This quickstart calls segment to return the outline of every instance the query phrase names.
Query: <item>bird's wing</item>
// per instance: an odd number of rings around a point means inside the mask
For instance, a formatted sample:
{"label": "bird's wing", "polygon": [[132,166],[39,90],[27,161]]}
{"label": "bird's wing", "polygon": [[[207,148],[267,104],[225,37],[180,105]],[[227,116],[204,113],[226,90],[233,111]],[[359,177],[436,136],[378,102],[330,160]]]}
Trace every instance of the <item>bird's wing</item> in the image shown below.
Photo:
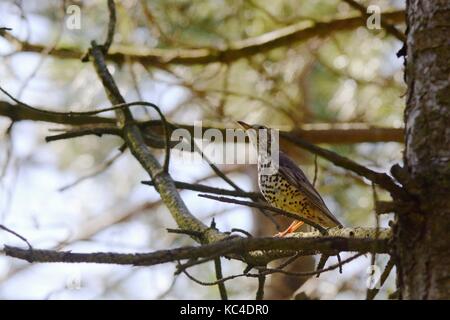
{"label": "bird's wing", "polygon": [[314,206],[325,214],[325,215],[339,226],[343,226],[334,216],[327,207],[325,203],[320,195],[316,190],[313,185],[309,182],[306,176],[300,168],[291,160],[284,153],[280,152],[279,157],[279,171],[280,175],[284,177],[289,183],[299,189],[309,200]]}

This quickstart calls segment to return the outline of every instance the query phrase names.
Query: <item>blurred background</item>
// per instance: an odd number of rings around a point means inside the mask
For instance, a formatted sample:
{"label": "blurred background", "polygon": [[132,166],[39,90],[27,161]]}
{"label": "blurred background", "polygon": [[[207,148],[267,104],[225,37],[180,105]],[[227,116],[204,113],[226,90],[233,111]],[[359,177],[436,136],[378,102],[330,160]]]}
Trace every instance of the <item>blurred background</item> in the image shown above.
{"label": "blurred background", "polygon": [[[371,30],[362,25],[350,30],[330,31],[322,36],[285,44],[264,52],[255,52],[230,62],[219,61],[191,65],[171,63],[145,63],[128,60],[108,65],[126,101],[145,100],[157,104],[171,122],[191,125],[196,121],[220,127],[236,127],[237,119],[285,130],[369,126],[401,128],[403,123],[404,91],[402,60],[395,57],[402,44],[383,30]],[[187,236],[166,233],[166,228],[176,228],[175,223],[153,188],[139,183],[149,177],[128,151],[120,152],[121,139],[111,136],[89,136],[46,143],[44,138],[63,125],[21,120],[11,127],[11,120],[0,115],[0,223],[25,236],[35,248],[61,249],[79,252],[111,251],[120,252],[145,252],[194,244]],[[0,37],[0,85],[18,99],[35,107],[58,111],[84,111],[110,106],[91,63],[56,57],[51,54],[53,47],[84,52],[89,48],[91,40],[103,41],[107,30],[108,13],[105,1],[3,0],[0,4],[0,27],[13,28],[9,33],[20,41],[39,46],[40,50],[25,50],[6,37]],[[146,49],[219,48],[296,24],[332,21],[361,14],[344,1],[263,0],[177,0],[116,0],[118,20],[112,51],[139,52]],[[175,264],[146,267],[82,264],[33,264],[0,256],[0,299],[218,299],[217,286],[205,287],[192,282],[183,275],[174,277]],[[342,275],[336,270],[311,278],[295,278],[278,275],[268,279],[266,298],[287,299],[294,297],[305,299],[364,299],[370,258],[369,254],[345,265]],[[375,226],[372,188],[369,182],[318,157],[316,186],[332,211],[345,226]],[[214,218],[220,231],[240,228],[260,236],[273,234],[277,231],[270,220],[248,208],[199,198],[196,192],[182,190],[181,194],[191,211],[207,225]],[[323,146],[376,170],[387,171],[393,164],[402,160],[402,144],[397,142],[334,143]],[[193,165],[183,163],[175,154],[170,165],[170,174],[177,180],[230,188],[226,183],[215,175],[206,163]],[[257,191],[256,165],[219,165],[220,169],[245,191]],[[257,280],[240,278],[226,283],[231,299],[254,298]],[[283,144],[283,149],[300,165],[312,181],[315,171],[314,156],[292,145]],[[374,3],[384,12],[403,10],[403,1],[376,0],[359,2],[367,6]],[[213,263],[207,263],[191,269],[193,275],[205,281],[213,281],[215,277]],[[66,10],[71,4],[80,8],[81,28],[68,28],[67,19],[71,16]],[[223,275],[240,274],[246,266],[239,262],[223,260]],[[314,257],[304,257],[290,268],[296,271],[312,270],[317,261]],[[157,113],[138,107],[132,110],[138,120],[157,119]],[[394,289],[394,271],[377,297],[385,300]],[[0,232],[0,244],[23,245],[19,240],[4,232]],[[375,260],[382,270],[387,258],[381,255]],[[379,224],[385,227],[392,216],[383,216]],[[378,190],[379,199],[388,199],[387,194]],[[163,160],[163,150],[153,150]],[[2,94],[0,100],[12,102]],[[337,262],[331,257],[327,266]]]}

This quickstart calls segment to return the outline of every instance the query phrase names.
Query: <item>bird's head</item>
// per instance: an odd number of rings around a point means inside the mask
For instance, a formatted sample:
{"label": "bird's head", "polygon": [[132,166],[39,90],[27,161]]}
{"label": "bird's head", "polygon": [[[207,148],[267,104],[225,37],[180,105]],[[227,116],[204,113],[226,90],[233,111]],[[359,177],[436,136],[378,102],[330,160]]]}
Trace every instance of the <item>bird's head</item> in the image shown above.
{"label": "bird's head", "polygon": [[262,125],[257,124],[253,125],[248,124],[242,121],[237,121],[239,125],[243,128],[249,137],[250,141],[259,151],[262,146],[265,150],[270,150],[271,142],[271,129],[268,128]]}

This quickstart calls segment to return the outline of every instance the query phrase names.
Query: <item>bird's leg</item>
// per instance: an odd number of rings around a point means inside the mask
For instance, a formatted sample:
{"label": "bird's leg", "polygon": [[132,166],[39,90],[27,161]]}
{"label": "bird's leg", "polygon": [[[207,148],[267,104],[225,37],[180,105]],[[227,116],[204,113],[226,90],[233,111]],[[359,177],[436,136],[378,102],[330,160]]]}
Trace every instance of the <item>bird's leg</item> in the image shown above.
{"label": "bird's leg", "polygon": [[304,223],[303,221],[294,220],[289,227],[285,230],[276,234],[275,237],[283,237],[287,234],[294,232],[301,227]]}
{"label": "bird's leg", "polygon": [[300,228],[304,223],[303,221],[297,221],[292,227],[290,231],[291,233],[294,232]]}

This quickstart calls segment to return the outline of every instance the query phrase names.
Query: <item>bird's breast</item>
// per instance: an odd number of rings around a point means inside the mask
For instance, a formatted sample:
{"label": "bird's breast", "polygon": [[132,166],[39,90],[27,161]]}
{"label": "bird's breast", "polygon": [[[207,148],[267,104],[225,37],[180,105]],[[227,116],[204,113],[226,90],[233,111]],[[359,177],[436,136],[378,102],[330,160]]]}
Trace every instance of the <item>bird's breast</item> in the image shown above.
{"label": "bird's breast", "polygon": [[[296,188],[290,184],[280,175],[274,174],[276,175],[259,175],[259,185],[261,192],[268,203],[275,207],[291,213],[296,214],[315,221],[319,213],[316,209],[312,207],[307,197]],[[323,223],[323,221],[316,221],[319,223]]]}
{"label": "bird's breast", "polygon": [[289,184],[282,176],[278,174],[272,175],[259,175],[259,187],[262,193],[265,198],[270,204],[282,209],[289,205],[289,203],[294,203],[299,201],[304,198],[300,193],[299,190]]}

